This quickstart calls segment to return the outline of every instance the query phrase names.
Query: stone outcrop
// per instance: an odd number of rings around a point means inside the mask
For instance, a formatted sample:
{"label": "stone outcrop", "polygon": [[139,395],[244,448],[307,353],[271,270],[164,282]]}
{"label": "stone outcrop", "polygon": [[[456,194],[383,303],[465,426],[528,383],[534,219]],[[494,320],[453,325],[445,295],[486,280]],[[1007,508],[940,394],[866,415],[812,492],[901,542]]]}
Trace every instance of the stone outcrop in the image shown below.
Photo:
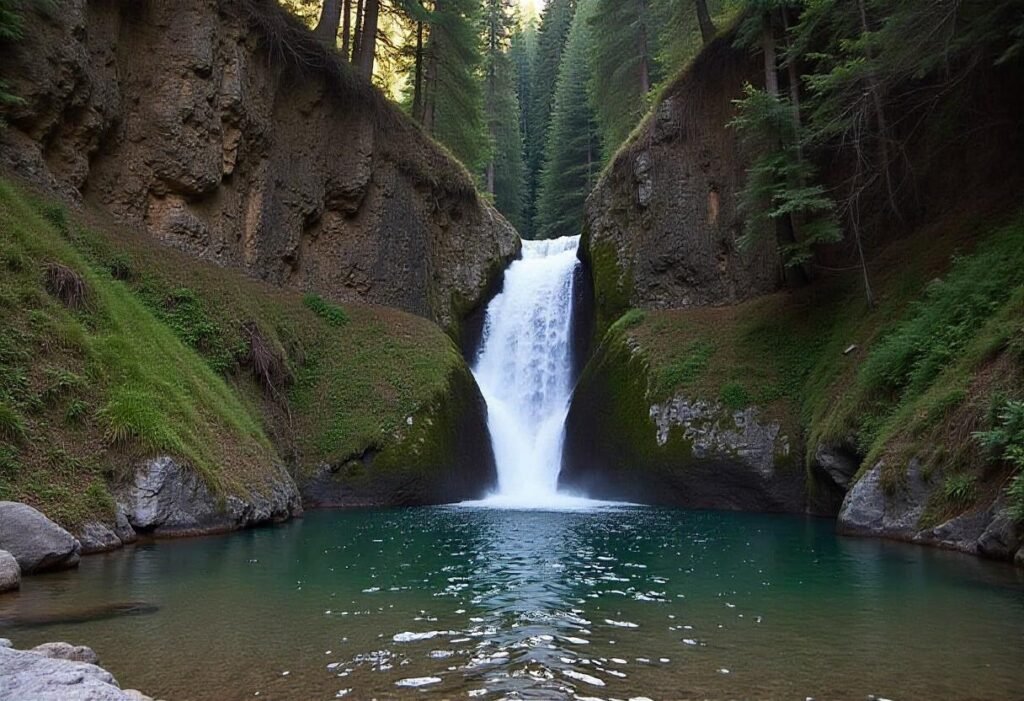
{"label": "stone outcrop", "polygon": [[0,698],[39,701],[154,701],[136,690],[122,690],[113,676],[98,665],[97,654],[88,647],[70,645],[66,643],[52,643],[41,645],[29,651],[13,650],[9,640],[0,639]]}
{"label": "stone outcrop", "polygon": [[853,483],[845,497],[837,521],[837,530],[846,535],[880,537],[924,544],[980,555],[993,559],[1012,560],[1024,549],[1024,527],[1008,515],[1002,500],[983,501],[965,512],[934,526],[927,525],[926,510],[939,484],[928,478],[919,461],[912,459],[906,469],[905,476],[897,485],[887,488],[883,479],[884,463],[878,463]]}
{"label": "stone outcrop", "polygon": [[835,514],[839,498],[829,479],[811,480],[801,464],[799,449],[780,424],[753,407],[733,411],[720,404],[679,395],[657,402],[649,397],[647,366],[643,355],[620,335],[609,334],[586,368],[577,385],[568,414],[560,486],[591,497],[695,508],[711,508],[748,511]]}
{"label": "stone outcrop", "polygon": [[72,535],[32,507],[22,503],[2,501],[0,505],[0,548],[14,556],[23,574],[28,574],[77,566],[80,558],[80,544]]}
{"label": "stone outcrop", "polygon": [[16,590],[20,588],[21,580],[21,570],[16,558],[5,550],[0,550],[0,593]]}
{"label": "stone outcrop", "polygon": [[705,49],[686,72],[666,89],[663,100],[629,143],[619,151],[587,201],[580,255],[593,275],[599,333],[628,308],[671,308],[732,303],[771,291],[779,285],[779,258],[769,243],[744,253],[737,250],[743,224],[737,211],[737,195],[743,185],[747,160],[737,142],[736,131],[727,126],[735,114],[732,101],[742,95],[743,82],[757,79],[758,71],[750,52],[731,46],[731,37],[721,37]]}
{"label": "stone outcrop", "polygon": [[399,435],[385,445],[370,448],[335,464],[323,465],[301,485],[305,504],[316,507],[387,505],[416,505],[450,503],[482,497],[497,481],[497,473],[486,422],[487,406],[467,367],[459,363],[450,373],[447,388],[415,414],[408,417]]}
{"label": "stone outcrop", "polygon": [[118,506],[113,524],[94,521],[85,523],[79,530],[76,535],[81,545],[81,551],[83,555],[110,551],[132,543],[137,540],[137,535],[122,508]]}
{"label": "stone outcrop", "polygon": [[137,467],[133,480],[117,493],[118,504],[132,530],[157,536],[180,536],[224,532],[261,524],[284,521],[302,512],[301,499],[294,481],[283,466],[277,466],[273,479],[262,485],[251,485],[248,494],[213,494],[201,476],[189,467],[170,457],[162,456],[145,462]]}
{"label": "stone outcrop", "polygon": [[77,199],[81,197],[172,246],[282,286],[316,291],[330,298],[394,306],[435,320],[455,336],[460,319],[475,306],[520,246],[515,230],[475,192],[470,176],[383,97],[353,75],[271,0],[119,0],[70,0],[51,13],[43,9],[28,14],[24,40],[2,46],[0,74],[24,101],[8,112],[9,127],[0,134],[0,166]]}

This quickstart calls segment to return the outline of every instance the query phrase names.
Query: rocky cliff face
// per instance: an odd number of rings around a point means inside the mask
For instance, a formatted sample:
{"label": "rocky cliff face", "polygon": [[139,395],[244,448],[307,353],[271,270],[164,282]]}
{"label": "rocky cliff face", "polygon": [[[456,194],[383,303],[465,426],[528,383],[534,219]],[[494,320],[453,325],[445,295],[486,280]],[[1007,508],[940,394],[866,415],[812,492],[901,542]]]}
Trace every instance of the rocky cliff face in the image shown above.
{"label": "rocky cliff face", "polygon": [[743,226],[736,207],[736,196],[743,184],[745,161],[733,130],[727,126],[734,114],[733,100],[741,96],[743,82],[756,79],[757,69],[748,53],[732,47],[729,38],[719,38],[700,55],[688,71],[667,88],[663,99],[632,140],[618,152],[587,202],[581,256],[590,267],[594,279],[599,331],[630,307],[661,309],[734,302],[768,292],[779,285],[779,260],[770,247],[741,254],[736,245]]}
{"label": "rocky cliff face", "polygon": [[9,127],[0,136],[0,164],[29,179],[102,206],[124,222],[139,225],[175,248],[286,287],[317,291],[338,300],[356,300],[397,307],[435,320],[454,335],[461,317],[478,304],[489,285],[518,250],[518,237],[510,225],[477,195],[465,171],[368,86],[355,79],[270,0],[95,1],[70,0],[51,12],[29,15],[25,39],[0,51],[0,72],[25,102],[8,114]]}

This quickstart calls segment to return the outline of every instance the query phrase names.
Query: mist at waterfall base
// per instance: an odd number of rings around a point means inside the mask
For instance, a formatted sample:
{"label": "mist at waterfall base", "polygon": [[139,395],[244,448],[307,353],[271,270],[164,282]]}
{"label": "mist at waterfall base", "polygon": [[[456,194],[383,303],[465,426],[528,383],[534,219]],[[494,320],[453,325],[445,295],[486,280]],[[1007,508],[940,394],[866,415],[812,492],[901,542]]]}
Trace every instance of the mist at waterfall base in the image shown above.
{"label": "mist at waterfall base", "polygon": [[540,241],[524,241],[521,259],[514,261],[505,273],[503,289],[487,307],[480,350],[472,371],[487,404],[489,429],[496,462],[498,482],[496,490],[482,500],[464,503],[468,505],[523,509],[588,508],[602,504],[581,496],[558,491],[565,422],[573,383],[572,334],[573,275],[579,263],[576,254],[580,236]]}

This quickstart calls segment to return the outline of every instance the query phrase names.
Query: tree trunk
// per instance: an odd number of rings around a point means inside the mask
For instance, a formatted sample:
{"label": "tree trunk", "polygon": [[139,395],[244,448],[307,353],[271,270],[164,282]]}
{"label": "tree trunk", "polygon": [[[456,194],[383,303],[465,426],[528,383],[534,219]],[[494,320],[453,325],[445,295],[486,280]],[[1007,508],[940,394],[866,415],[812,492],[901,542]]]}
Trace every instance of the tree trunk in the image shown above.
{"label": "tree trunk", "polygon": [[645,0],[638,0],[640,26],[639,27],[639,41],[638,50],[640,57],[640,83],[641,95],[646,96],[650,91],[650,72],[648,58],[648,47],[646,23],[646,5]]}
{"label": "tree trunk", "polygon": [[360,45],[361,41],[362,19],[363,15],[363,0],[357,0],[355,19],[352,42],[352,48],[351,61],[355,66],[358,62],[361,49]]}
{"label": "tree trunk", "polygon": [[[867,73],[868,84],[874,108],[878,130],[878,137],[879,157],[881,161],[881,168],[886,185],[888,196],[893,213],[902,221],[902,216],[897,202],[895,190],[891,172],[891,161],[888,142],[889,130],[881,95],[881,90],[873,70]],[[858,6],[862,32],[866,35],[870,30],[867,15],[865,0],[858,0]],[[866,50],[866,55],[869,62],[873,60],[872,52],[868,43]]]}
{"label": "tree trunk", "polygon": [[712,20],[708,10],[706,0],[695,0],[696,12],[700,28],[702,39],[704,44],[709,43],[714,37],[717,31]]}
{"label": "tree trunk", "polygon": [[351,60],[351,10],[352,12],[351,0],[344,0],[343,16],[342,21],[342,52],[346,60]]}
{"label": "tree trunk", "polygon": [[495,163],[493,157],[488,163],[486,167],[486,187],[489,194],[493,196],[495,193]]}
{"label": "tree trunk", "polygon": [[778,97],[779,93],[779,89],[777,68],[776,45],[774,30],[770,18],[765,18],[766,25],[762,34],[762,45],[764,57],[765,85],[766,92],[773,97]]}
{"label": "tree trunk", "polygon": [[412,115],[415,120],[422,124],[424,115],[423,114],[423,39],[424,27],[423,22],[417,22],[417,28],[414,73],[414,88],[412,106]]}
{"label": "tree trunk", "polygon": [[320,41],[332,48],[336,48],[338,30],[341,19],[342,11],[342,0],[325,0],[318,22],[314,30],[314,33]]}
{"label": "tree trunk", "polygon": [[368,80],[372,78],[375,55],[377,28],[378,28],[379,0],[365,0],[365,13],[362,30],[362,36],[360,40],[360,48],[359,59],[356,65],[358,73]]}

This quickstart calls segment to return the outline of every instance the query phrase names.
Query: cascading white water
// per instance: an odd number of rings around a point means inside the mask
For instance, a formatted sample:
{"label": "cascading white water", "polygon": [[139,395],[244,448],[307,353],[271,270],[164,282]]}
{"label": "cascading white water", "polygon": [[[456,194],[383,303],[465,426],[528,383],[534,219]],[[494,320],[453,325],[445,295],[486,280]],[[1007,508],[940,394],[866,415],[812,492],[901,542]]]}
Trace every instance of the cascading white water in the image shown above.
{"label": "cascading white water", "polygon": [[523,241],[522,258],[512,263],[505,275],[503,290],[487,307],[480,353],[473,371],[488,408],[488,424],[497,465],[498,481],[497,491],[481,503],[489,505],[519,507],[555,507],[575,505],[586,501],[557,492],[566,414],[572,389],[571,322],[574,271],[579,263],[576,257],[579,236],[543,241]]}

